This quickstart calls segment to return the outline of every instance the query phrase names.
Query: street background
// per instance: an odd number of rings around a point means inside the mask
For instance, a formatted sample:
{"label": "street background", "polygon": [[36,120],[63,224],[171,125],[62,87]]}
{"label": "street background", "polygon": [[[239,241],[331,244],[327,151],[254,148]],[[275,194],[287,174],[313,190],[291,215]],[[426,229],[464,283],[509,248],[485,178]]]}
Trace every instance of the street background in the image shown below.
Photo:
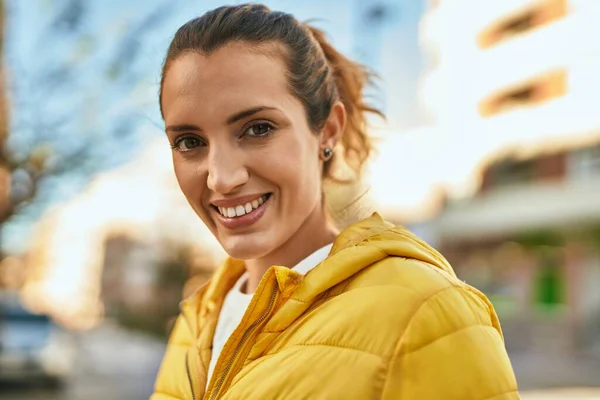
{"label": "street background", "polygon": [[[600,114],[597,110],[600,60],[600,3],[596,0],[359,0],[272,0],[264,3],[324,28],[335,47],[379,73],[378,86],[367,90],[368,99],[387,114],[387,121],[373,120],[371,131],[380,143],[363,184],[369,188],[365,199],[388,219],[405,225],[447,256],[460,278],[484,292],[492,301],[502,321],[506,344],[524,399],[600,399]],[[153,0],[0,0],[0,399],[147,399],[181,298],[203,283],[224,257],[222,249],[191,210],[173,177],[170,151],[158,107],[160,68],[171,37],[181,24],[219,5],[221,1]],[[343,209],[354,191],[361,188],[330,187],[328,194],[335,208]],[[340,225],[350,221],[354,214],[338,214]]]}

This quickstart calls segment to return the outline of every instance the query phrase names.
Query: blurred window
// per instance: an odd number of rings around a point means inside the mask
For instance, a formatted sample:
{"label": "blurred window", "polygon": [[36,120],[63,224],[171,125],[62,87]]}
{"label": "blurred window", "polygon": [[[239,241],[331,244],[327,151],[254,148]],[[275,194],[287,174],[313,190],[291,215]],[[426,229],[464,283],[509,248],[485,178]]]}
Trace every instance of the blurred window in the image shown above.
{"label": "blurred window", "polygon": [[488,167],[484,172],[480,191],[484,193],[497,188],[512,185],[517,185],[543,181],[560,181],[564,180],[567,173],[569,162],[564,152],[544,155],[530,159],[522,160],[511,158],[500,160]]}
{"label": "blurred window", "polygon": [[535,4],[503,18],[490,25],[490,26],[479,34],[477,40],[480,47],[486,49],[494,46],[504,41],[546,25],[562,18],[567,14],[568,8],[567,0],[547,0],[534,3]]}
{"label": "blurred window", "polygon": [[486,189],[490,189],[517,184],[533,182],[536,175],[535,160],[529,160],[519,161],[508,159],[509,160],[504,160],[490,167],[486,173]]}
{"label": "blurred window", "polygon": [[562,96],[566,94],[567,88],[566,70],[560,69],[536,77],[531,80],[493,94],[482,101],[479,106],[479,113],[485,117],[489,117],[515,109],[533,106],[543,103]]}

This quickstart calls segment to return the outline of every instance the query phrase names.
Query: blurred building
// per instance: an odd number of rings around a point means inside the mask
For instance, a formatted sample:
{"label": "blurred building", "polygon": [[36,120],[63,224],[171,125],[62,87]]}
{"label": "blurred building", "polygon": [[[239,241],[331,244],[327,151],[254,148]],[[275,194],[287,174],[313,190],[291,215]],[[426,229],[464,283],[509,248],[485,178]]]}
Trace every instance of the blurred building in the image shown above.
{"label": "blurred building", "polygon": [[430,8],[422,22],[422,41],[430,56],[430,71],[422,81],[422,101],[433,117],[444,144],[448,196],[432,227],[438,246],[456,267],[459,276],[487,293],[501,314],[509,348],[576,351],[600,351],[600,248],[600,116],[596,109],[600,83],[596,76],[600,66],[600,42],[591,39],[600,31],[596,18],[600,13],[600,2],[593,0],[507,0],[492,2],[439,0],[430,2]]}
{"label": "blurred building", "polygon": [[201,242],[196,247],[201,251],[194,253],[188,246],[165,246],[160,243],[141,241],[128,235],[120,234],[107,236],[104,246],[104,258],[101,281],[101,296],[105,316],[118,321],[123,325],[165,336],[170,330],[170,324],[179,312],[178,305],[183,297],[199,287],[199,281],[207,281],[215,266],[213,261],[199,256],[203,251]]}

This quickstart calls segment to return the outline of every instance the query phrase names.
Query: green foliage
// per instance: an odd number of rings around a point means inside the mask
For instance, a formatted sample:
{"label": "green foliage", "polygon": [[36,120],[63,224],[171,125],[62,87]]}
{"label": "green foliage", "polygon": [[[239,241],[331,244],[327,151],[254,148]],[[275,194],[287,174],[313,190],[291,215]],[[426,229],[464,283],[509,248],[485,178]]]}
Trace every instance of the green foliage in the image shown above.
{"label": "green foliage", "polygon": [[521,234],[516,237],[514,241],[529,249],[542,246],[559,247],[563,247],[565,244],[565,238],[560,234],[556,232],[547,230],[549,231],[539,230],[541,231],[532,231]]}
{"label": "green foliage", "polygon": [[600,226],[593,228],[590,232],[590,238],[592,243],[595,248],[600,250]]}

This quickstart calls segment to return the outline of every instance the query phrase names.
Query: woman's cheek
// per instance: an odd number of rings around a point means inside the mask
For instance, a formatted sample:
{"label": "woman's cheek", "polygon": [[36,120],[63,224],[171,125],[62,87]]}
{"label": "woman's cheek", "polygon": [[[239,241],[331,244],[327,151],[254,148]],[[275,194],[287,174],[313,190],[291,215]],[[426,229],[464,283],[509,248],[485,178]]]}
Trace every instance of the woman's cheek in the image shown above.
{"label": "woman's cheek", "polygon": [[197,167],[190,163],[174,160],[174,171],[180,187],[183,193],[190,201],[193,199],[200,200],[199,196],[202,192],[205,185],[201,182],[203,174],[201,172]]}

